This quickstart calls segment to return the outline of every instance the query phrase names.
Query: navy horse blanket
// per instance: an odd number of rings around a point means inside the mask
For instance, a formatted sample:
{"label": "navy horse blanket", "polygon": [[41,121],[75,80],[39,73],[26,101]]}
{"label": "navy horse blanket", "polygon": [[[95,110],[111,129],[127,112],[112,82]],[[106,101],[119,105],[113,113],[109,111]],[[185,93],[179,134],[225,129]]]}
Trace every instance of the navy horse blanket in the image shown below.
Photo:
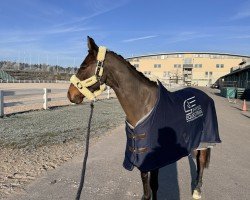
{"label": "navy horse blanket", "polygon": [[145,119],[134,127],[132,127],[126,121],[126,129],[127,141],[125,153],[125,158],[123,164],[124,168],[131,171],[135,166],[142,171],[149,171],[163,167],[176,161],[185,156],[189,155],[192,150],[196,149],[202,143],[220,143],[221,141],[219,135],[217,119],[214,102],[208,95],[198,89],[190,88],[183,89],[175,92],[169,92],[159,81],[158,88],[158,98],[155,106]]}

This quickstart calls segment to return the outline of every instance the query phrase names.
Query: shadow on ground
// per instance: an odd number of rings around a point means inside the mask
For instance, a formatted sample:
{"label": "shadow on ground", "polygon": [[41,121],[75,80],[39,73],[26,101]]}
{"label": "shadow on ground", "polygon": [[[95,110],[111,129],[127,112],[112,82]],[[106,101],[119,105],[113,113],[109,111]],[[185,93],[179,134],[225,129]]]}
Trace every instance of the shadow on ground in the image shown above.
{"label": "shadow on ground", "polygon": [[[178,180],[178,176],[177,163],[173,163],[164,167],[159,170],[159,182],[158,199],[161,200],[180,200],[180,194]],[[190,197],[191,199],[192,191],[194,190],[196,177],[196,166],[194,161],[191,156],[188,156],[189,163],[190,169],[191,178],[190,182],[191,186]]]}

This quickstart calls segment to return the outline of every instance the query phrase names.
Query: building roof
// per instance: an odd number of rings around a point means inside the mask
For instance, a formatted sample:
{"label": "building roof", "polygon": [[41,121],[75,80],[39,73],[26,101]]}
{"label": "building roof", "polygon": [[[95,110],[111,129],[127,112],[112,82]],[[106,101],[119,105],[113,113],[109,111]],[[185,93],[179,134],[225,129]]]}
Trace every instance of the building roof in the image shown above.
{"label": "building roof", "polygon": [[250,58],[250,55],[246,55],[234,54],[227,53],[211,52],[167,52],[165,53],[155,53],[149,54],[139,55],[135,56],[127,57],[127,59],[139,58],[144,57],[154,56],[167,55],[184,54],[202,54],[217,55],[221,55],[232,56],[239,57]]}
{"label": "building roof", "polygon": [[222,78],[230,76],[235,74],[244,72],[245,71],[250,70],[250,65],[245,66],[244,68],[240,68],[236,70],[235,70],[232,72],[221,77]]}

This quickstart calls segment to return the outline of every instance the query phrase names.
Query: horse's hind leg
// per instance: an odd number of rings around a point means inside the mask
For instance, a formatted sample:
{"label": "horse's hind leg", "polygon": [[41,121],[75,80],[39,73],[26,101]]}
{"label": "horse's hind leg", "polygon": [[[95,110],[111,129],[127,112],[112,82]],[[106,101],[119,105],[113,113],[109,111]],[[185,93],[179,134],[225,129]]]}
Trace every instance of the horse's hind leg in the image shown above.
{"label": "horse's hind leg", "polygon": [[158,184],[158,174],[159,170],[157,168],[156,170],[150,171],[150,185],[152,192],[152,200],[157,200],[157,196]]}
{"label": "horse's hind leg", "polygon": [[196,199],[200,199],[201,197],[201,192],[202,182],[203,172],[205,167],[208,168],[210,156],[210,149],[208,148],[209,149],[199,150],[196,153],[197,169],[197,177],[196,181],[197,181],[195,189],[193,193],[193,198]]}
{"label": "horse's hind leg", "polygon": [[149,173],[147,172],[141,172],[141,177],[143,185],[143,195],[142,200],[150,200],[151,196],[151,192],[149,182]]}

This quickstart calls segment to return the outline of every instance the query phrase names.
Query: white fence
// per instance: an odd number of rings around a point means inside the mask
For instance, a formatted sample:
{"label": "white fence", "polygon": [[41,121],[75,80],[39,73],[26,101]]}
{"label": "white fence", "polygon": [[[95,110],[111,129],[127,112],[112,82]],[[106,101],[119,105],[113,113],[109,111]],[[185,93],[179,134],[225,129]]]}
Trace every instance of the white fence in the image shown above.
{"label": "white fence", "polygon": [[[0,90],[0,117],[3,117],[5,113],[4,111],[6,107],[20,106],[36,104],[41,104],[43,109],[48,109],[49,107],[49,102],[56,101],[64,101],[62,100],[68,101],[67,96],[67,89],[52,89],[45,88],[41,89],[21,90]],[[107,98],[108,100],[111,96],[114,96],[114,92],[108,88],[103,94],[98,97],[99,99],[103,99]],[[60,94],[65,96],[61,97],[57,97],[56,95],[60,95]],[[53,94],[54,98],[49,96]],[[22,110],[18,111],[22,113]]]}
{"label": "white fence", "polygon": [[69,81],[63,80],[4,80],[0,79],[0,83],[70,83]]}

